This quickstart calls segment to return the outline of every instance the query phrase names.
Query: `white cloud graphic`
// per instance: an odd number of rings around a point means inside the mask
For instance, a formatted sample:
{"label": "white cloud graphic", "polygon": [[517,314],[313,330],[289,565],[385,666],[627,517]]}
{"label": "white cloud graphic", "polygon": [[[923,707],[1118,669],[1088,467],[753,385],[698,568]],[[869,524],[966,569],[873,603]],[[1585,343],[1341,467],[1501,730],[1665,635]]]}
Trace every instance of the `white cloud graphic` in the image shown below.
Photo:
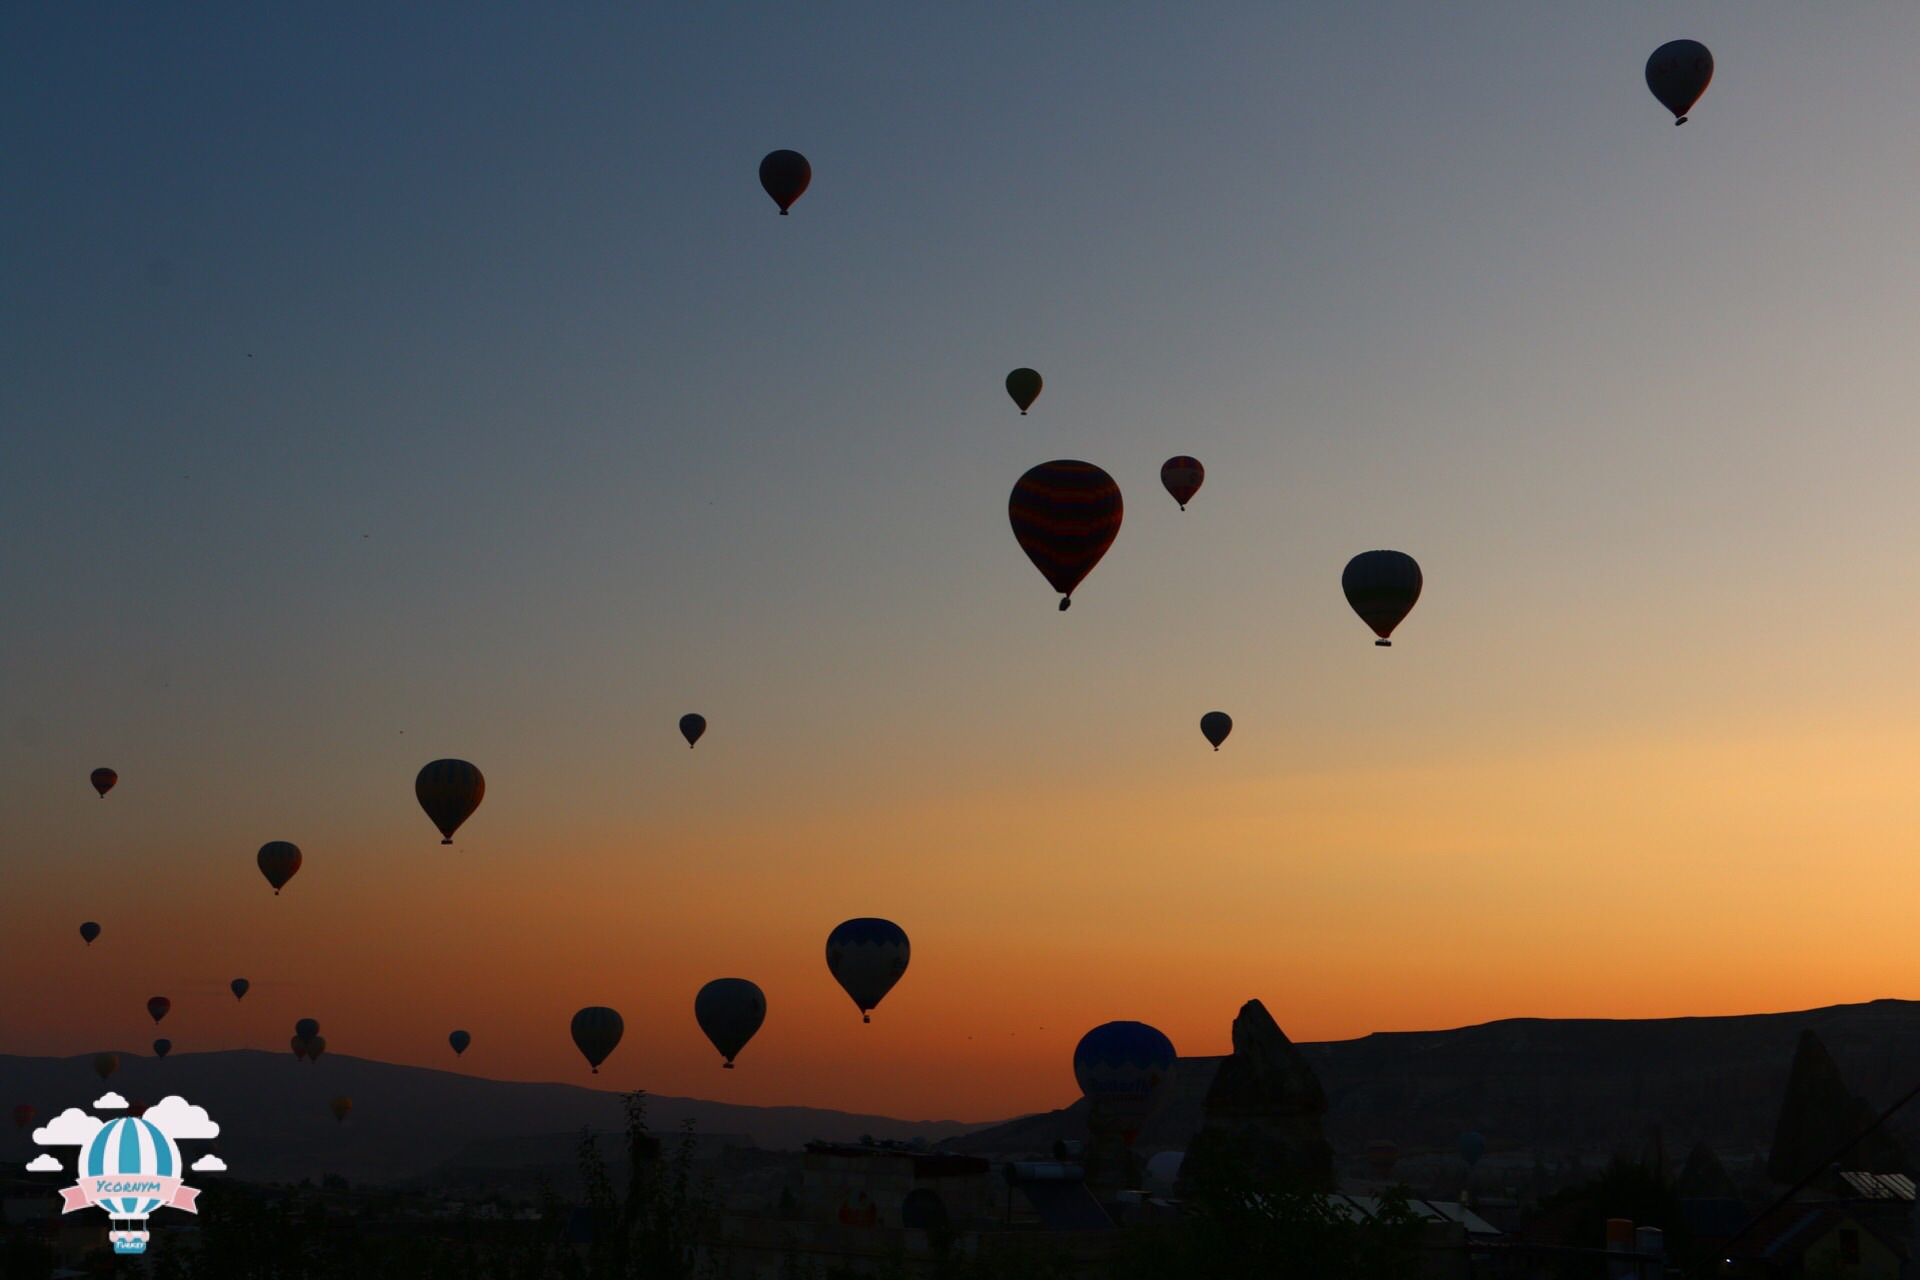
{"label": "white cloud graphic", "polygon": [[85,1146],[104,1125],[103,1121],[77,1108],[68,1108],[46,1125],[33,1131],[32,1140],[38,1145],[47,1146],[62,1145]]}
{"label": "white cloud graphic", "polygon": [[110,1091],[93,1102],[92,1107],[97,1110],[117,1110],[128,1109],[129,1103],[125,1098],[115,1092]]}
{"label": "white cloud graphic", "polygon": [[205,1140],[217,1138],[220,1132],[218,1124],[212,1121],[204,1108],[190,1104],[181,1095],[169,1095],[147,1110],[144,1118],[175,1140]]}
{"label": "white cloud graphic", "polygon": [[32,1173],[47,1172],[60,1172],[63,1168],[61,1162],[51,1154],[43,1153],[25,1166],[25,1170]]}
{"label": "white cloud graphic", "polygon": [[191,1167],[193,1171],[208,1172],[226,1171],[227,1167],[223,1160],[216,1155],[208,1154],[193,1163]]}

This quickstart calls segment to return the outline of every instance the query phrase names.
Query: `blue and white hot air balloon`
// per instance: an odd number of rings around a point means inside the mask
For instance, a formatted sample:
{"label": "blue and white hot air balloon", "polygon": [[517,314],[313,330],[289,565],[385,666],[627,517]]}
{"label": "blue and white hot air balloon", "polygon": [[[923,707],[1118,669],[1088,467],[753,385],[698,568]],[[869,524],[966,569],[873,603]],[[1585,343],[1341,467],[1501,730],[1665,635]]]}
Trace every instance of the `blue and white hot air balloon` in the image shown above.
{"label": "blue and white hot air balloon", "polygon": [[910,943],[904,931],[891,921],[878,918],[856,918],[842,923],[831,932],[826,947],[826,959],[831,973],[860,1009],[864,1022],[871,1022],[870,1014],[906,971],[910,958]]}
{"label": "blue and white hot air balloon", "polygon": [[1132,1021],[1114,1021],[1099,1026],[1084,1034],[1073,1054],[1073,1073],[1085,1096],[1115,1122],[1129,1147],[1143,1123],[1158,1107],[1172,1084],[1177,1056],[1169,1037],[1150,1025]]}
{"label": "blue and white hot air balloon", "polygon": [[[116,1220],[132,1220],[135,1225],[130,1231],[117,1227],[110,1233],[116,1253],[143,1252],[149,1235],[144,1228],[148,1215],[168,1202],[169,1191],[160,1186],[161,1180],[178,1180],[183,1172],[182,1156],[173,1140],[143,1117],[127,1116],[108,1122],[96,1134],[83,1154],[78,1172],[83,1178],[107,1178],[94,1202]],[[120,1183],[142,1188],[126,1194],[113,1193]]]}

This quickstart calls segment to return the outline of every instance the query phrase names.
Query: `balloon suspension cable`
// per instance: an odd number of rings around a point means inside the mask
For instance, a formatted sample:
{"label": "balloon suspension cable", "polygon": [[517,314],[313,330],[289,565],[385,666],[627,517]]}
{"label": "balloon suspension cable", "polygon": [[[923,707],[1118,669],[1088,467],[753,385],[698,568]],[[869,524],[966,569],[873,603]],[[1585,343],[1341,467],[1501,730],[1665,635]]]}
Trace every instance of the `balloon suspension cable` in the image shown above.
{"label": "balloon suspension cable", "polygon": [[1064,612],[1070,608],[1071,604],[1071,597],[1063,597],[1058,606],[1060,612]]}

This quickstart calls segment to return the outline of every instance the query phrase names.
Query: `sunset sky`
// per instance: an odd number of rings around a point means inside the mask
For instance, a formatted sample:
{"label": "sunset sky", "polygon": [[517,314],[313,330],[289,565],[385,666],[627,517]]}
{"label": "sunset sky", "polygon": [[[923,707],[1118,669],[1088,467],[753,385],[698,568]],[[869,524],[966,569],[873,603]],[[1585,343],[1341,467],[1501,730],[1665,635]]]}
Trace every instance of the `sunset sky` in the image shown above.
{"label": "sunset sky", "polygon": [[[1258,996],[1295,1040],[1509,1018],[1724,1014],[1920,995],[1913,904],[1920,633],[1920,256],[1916,6],[1402,4],[646,6],[8,6],[0,20],[0,960],[0,1054],[146,1051],[149,995],[168,994],[175,1052],[285,1045],[296,1017],[318,1017],[332,1052],[496,1076],[973,1121],[1066,1104],[1077,1037],[1115,1017],[1153,1022],[1186,1054],[1222,1053],[1239,1003]],[[1103,465],[1126,494],[1125,527],[1066,615],[1007,529],[1007,491],[1028,466],[1058,457]],[[831,926],[862,914],[897,920],[914,943],[907,977],[864,1027],[821,956]],[[1427,593],[1382,650],[1340,595],[1345,560],[1375,546],[1415,555]],[[759,982],[770,1017],[730,1073],[692,1021],[694,991],[719,975]],[[413,802],[414,772],[442,755],[475,762],[489,792],[449,850]],[[1713,49],[1716,79],[1681,130],[1644,88],[1646,55],[1682,35]],[[575,1008],[618,1007],[627,1039],[594,1078],[566,1035]],[[755,176],[775,147],[807,154],[814,184],[782,219]],[[253,865],[269,839],[298,843],[307,865],[277,899]],[[1163,459],[1201,458],[1208,481],[1184,514],[1157,482]],[[1021,364],[1047,379],[1025,419],[1002,388]],[[1218,755],[1196,727],[1215,708],[1236,722]],[[690,753],[674,723],[691,710],[711,725]],[[122,775],[105,802],[86,783],[97,764]]]}

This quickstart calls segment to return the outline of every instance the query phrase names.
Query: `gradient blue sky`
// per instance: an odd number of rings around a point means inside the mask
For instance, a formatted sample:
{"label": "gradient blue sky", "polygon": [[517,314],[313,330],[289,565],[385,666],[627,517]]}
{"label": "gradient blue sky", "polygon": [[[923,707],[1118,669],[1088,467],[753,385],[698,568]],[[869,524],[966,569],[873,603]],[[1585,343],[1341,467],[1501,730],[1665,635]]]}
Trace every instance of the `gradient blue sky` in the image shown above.
{"label": "gradient blue sky", "polygon": [[[160,913],[124,1001],[246,972],[247,947],[279,945],[272,981],[340,990],[348,1051],[437,1064],[474,968],[500,964],[500,1041],[527,1047],[474,1070],[572,1078],[579,1064],[555,1029],[581,1003],[626,1007],[650,1088],[713,1094],[710,1053],[684,1015],[700,976],[792,970],[741,1098],[986,1116],[1059,1103],[1072,1038],[1110,1016],[1154,1020],[1190,1052],[1220,1051],[1237,1001],[1258,994],[1303,1039],[1511,1015],[1731,1012],[1899,994],[1920,952],[1903,920],[1914,762],[1916,234],[1912,68],[1920,11],[1906,5],[980,5],[960,7],[9,6],[0,18],[0,599],[0,950],[27,980],[0,994],[0,1051],[75,1052],[139,1041],[114,985],[59,987],[79,919]],[[828,927],[863,913],[908,925],[925,1024],[864,1077],[782,1010],[845,1012],[817,957]],[[1028,465],[1059,456],[1106,466],[1129,501],[1118,543],[1063,617],[1006,530],[1006,491]],[[1345,559],[1376,545],[1414,553],[1429,587],[1391,653],[1374,650],[1337,590]],[[441,754],[479,763],[491,790],[456,852],[440,850],[411,801],[412,772]],[[1707,42],[1719,69],[1691,124],[1676,130],[1641,82],[1647,53],[1677,35]],[[1010,985],[1052,1017],[1049,1043],[976,1069],[942,1057],[943,1027],[993,1032]],[[782,146],[812,159],[814,185],[784,220],[756,185],[758,158]],[[275,905],[250,867],[254,847],[281,837],[307,848],[310,866]],[[1208,484],[1185,515],[1157,486],[1159,462],[1180,452],[1207,463]],[[1039,367],[1048,389],[1023,420],[1001,388],[1012,366]],[[1214,707],[1238,723],[1218,757],[1194,727]],[[1627,919],[1639,968],[1598,979]],[[714,725],[691,757],[672,726],[689,709]],[[1412,1002],[1404,979],[1439,965],[1447,994]],[[96,763],[125,778],[105,807],[83,785]],[[404,970],[422,982],[402,1008],[380,978]]]}

